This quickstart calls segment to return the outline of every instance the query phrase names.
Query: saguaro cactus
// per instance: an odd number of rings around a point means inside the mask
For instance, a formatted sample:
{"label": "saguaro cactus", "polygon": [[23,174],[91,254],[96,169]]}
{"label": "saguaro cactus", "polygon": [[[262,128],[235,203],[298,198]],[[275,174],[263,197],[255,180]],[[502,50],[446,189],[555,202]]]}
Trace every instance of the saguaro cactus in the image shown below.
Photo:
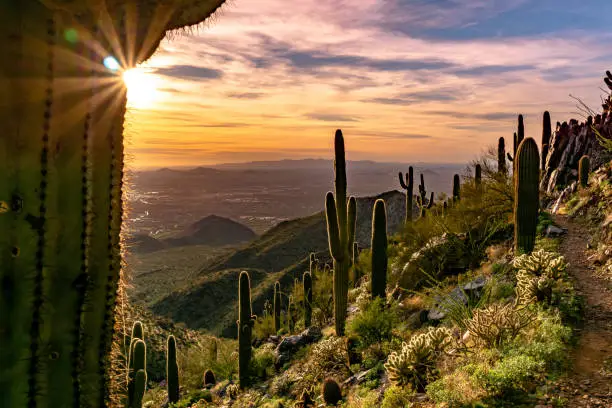
{"label": "saguaro cactus", "polygon": [[525,136],[524,131],[524,122],[523,115],[519,113],[518,117],[517,134],[517,150],[520,145],[524,139]]}
{"label": "saguaro cactus", "polygon": [[542,141],[541,139],[542,146],[541,169],[544,172],[546,165],[546,161],[548,154],[551,136],[552,132],[552,128],[550,115],[548,111],[545,111],[543,115],[543,124]]}
{"label": "saguaro cactus", "polygon": [[176,343],[175,337],[173,335],[169,335],[167,341],[167,359],[166,363],[167,379],[167,384],[168,398],[169,402],[174,403],[178,402],[180,398],[179,393],[179,378],[177,358]]}
{"label": "saguaro cactus", "polygon": [[455,174],[453,178],[453,201],[459,201],[460,199],[460,178],[459,174]]}
{"label": "saguaro cactus", "polygon": [[244,388],[249,385],[250,380],[249,365],[250,365],[252,349],[251,344],[252,331],[255,320],[255,316],[252,313],[250,279],[247,271],[241,271],[239,278],[239,318],[237,322],[238,328],[238,337],[239,365],[238,369],[240,387]]}
{"label": "saguaro cactus", "polygon": [[414,185],[413,180],[413,166],[409,166],[409,171],[406,176],[406,182],[404,182],[404,178],[402,172],[399,172],[399,179],[401,187],[406,190],[406,206],[405,223],[412,221],[413,199],[413,189]]}
{"label": "saguaro cactus", "polygon": [[590,160],[588,156],[584,155],[579,161],[579,178],[580,186],[584,188],[588,186],[588,182],[590,167]]}
{"label": "saguaro cactus", "polygon": [[513,151],[514,157],[508,153],[507,152],[507,157],[510,162],[514,162],[514,159],[516,156],[517,151],[518,147],[518,139],[517,134],[518,133],[514,132],[513,137]]}
{"label": "saguaro cactus", "polygon": [[275,332],[279,331],[281,327],[281,299],[280,282],[276,281],[274,287],[274,328]]}
{"label": "saguaro cactus", "polygon": [[133,398],[130,404],[130,408],[142,408],[142,403],[146,388],[147,375],[145,370],[140,370],[136,373],[135,378],[134,393]]}
{"label": "saguaro cactus", "polygon": [[482,179],[482,169],[480,164],[476,164],[475,167],[475,176],[474,180],[477,188],[479,188],[481,187]]}
{"label": "saguaro cactus", "polygon": [[516,253],[529,253],[534,249],[539,206],[539,172],[540,158],[537,145],[533,138],[527,138],[520,144],[515,161],[515,181],[514,226],[515,248]]}
{"label": "saguaro cactus", "polygon": [[505,141],[503,137],[500,137],[498,141],[498,163],[497,165],[498,173],[503,174],[507,174],[506,160],[505,145]]}
{"label": "saguaro cactus", "polygon": [[354,197],[349,198],[347,206],[346,191],[347,186],[344,141],[341,130],[337,130],[335,136],[335,199],[333,193],[327,192],[325,205],[330,253],[333,257],[334,269],[333,284],[334,314],[336,334],[340,336],[344,334],[345,323],[347,311],[347,304],[349,273],[351,262],[350,253],[352,249],[355,235],[356,203]]}
{"label": "saguaro cactus", "polygon": [[137,388],[136,375],[139,371],[144,371],[146,375],[146,345],[144,341],[140,339],[133,339],[130,352],[130,366],[128,372],[128,405],[132,407],[140,406],[134,403],[138,392]]}
{"label": "saguaro cactus", "polygon": [[311,274],[311,276],[314,276],[315,268],[316,270],[318,263],[318,259],[317,261],[315,253],[310,253],[309,260],[309,271]]}
{"label": "saguaro cactus", "polygon": [[312,306],[313,292],[312,277],[310,272],[305,272],[303,275],[303,283],[304,305],[304,319],[306,328],[310,327],[311,323],[312,315]]}
{"label": "saguaro cactus", "polygon": [[372,250],[371,263],[372,278],[371,276],[371,292],[373,298],[378,297],[385,298],[387,277],[387,266],[388,262],[387,255],[387,223],[385,202],[381,199],[377,199],[374,205],[372,221],[372,233],[371,246]]}
{"label": "saguaro cactus", "polygon": [[294,309],[294,302],[293,297],[294,296],[290,295],[288,300],[287,311],[287,320],[289,333],[293,333],[295,327],[294,323],[294,315],[293,317]]}
{"label": "saguaro cactus", "polygon": [[[214,0],[147,3],[127,0],[107,1],[56,1],[21,0],[0,2],[0,32],[2,56],[0,65],[0,188],[0,304],[0,407],[52,407],[109,406],[110,355],[115,323],[114,315],[121,267],[120,227],[123,215],[122,187],[123,165],[123,123],[127,99],[121,71],[151,56],[166,31],[202,22],[224,2]],[[104,68],[103,57],[115,55],[126,66],[114,72]]]}

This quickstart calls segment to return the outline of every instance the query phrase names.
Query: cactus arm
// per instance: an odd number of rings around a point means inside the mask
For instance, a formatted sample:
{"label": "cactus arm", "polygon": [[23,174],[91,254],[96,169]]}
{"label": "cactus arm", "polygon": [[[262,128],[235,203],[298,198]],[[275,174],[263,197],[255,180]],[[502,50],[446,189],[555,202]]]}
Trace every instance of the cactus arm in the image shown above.
{"label": "cactus arm", "polygon": [[518,118],[518,123],[517,142],[517,149],[519,148],[518,147],[524,139],[525,136],[524,131],[524,122],[523,115],[519,113]]}
{"label": "cactus arm", "polygon": [[338,220],[336,210],[336,205],[333,193],[328,192],[326,196],[326,200],[325,204],[327,225],[328,237],[330,252],[334,259],[342,259],[342,252],[340,244],[340,235],[338,225]]}
{"label": "cactus arm", "polygon": [[[350,197],[348,201],[347,208],[347,212],[348,216],[347,221],[347,227],[348,231],[347,238],[347,251],[351,254],[353,250],[353,246],[355,238],[356,222],[356,201],[355,197]],[[349,259],[352,263],[352,256],[348,256]]]}
{"label": "cactus arm", "polygon": [[529,253],[534,249],[539,205],[539,173],[540,159],[537,145],[532,138],[528,138],[523,141],[519,147],[516,158],[515,167],[516,173],[514,182],[515,188],[514,220],[515,236],[515,253]]}
{"label": "cactus arm", "polygon": [[604,81],[608,88],[612,90],[612,74],[609,72],[611,71],[606,71],[606,77],[604,77]]}
{"label": "cactus arm", "polygon": [[405,184],[403,174],[401,171],[397,174],[399,174],[399,178],[400,184],[403,189],[408,189],[408,186]]}
{"label": "cactus arm", "polygon": [[511,162],[515,161],[514,160],[514,159],[510,154],[508,151],[507,156],[508,160]]}
{"label": "cactus arm", "polygon": [[513,156],[516,157],[518,146],[518,139],[517,134],[518,133],[514,132],[513,137]]}

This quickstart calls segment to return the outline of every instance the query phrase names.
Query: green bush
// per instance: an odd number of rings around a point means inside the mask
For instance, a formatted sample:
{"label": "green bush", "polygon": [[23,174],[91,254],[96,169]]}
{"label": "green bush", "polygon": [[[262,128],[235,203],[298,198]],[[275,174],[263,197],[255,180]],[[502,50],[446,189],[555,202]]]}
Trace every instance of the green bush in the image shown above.
{"label": "green bush", "polygon": [[543,363],[530,356],[519,354],[502,358],[494,367],[489,370],[477,373],[477,377],[485,386],[489,391],[495,395],[499,395],[525,389],[528,381],[533,380],[536,374],[541,371],[543,367]]}
{"label": "green bush", "polygon": [[274,330],[274,319],[273,315],[269,314],[264,314],[263,316],[257,317],[253,329],[253,337],[256,339],[264,340],[272,335],[276,335],[276,332]]}
{"label": "green bush", "polygon": [[169,408],[187,408],[192,406],[192,404],[196,403],[202,400],[210,403],[213,401],[211,392],[208,390],[197,390],[189,395],[185,398],[174,404],[169,404]]}
{"label": "green bush", "polygon": [[254,351],[250,364],[250,372],[252,377],[263,380],[274,374],[274,362],[275,358],[274,351],[274,347],[271,343],[267,343]]}
{"label": "green bush", "polygon": [[358,337],[360,349],[364,349],[373,344],[379,343],[391,339],[393,329],[397,322],[397,316],[393,309],[387,306],[384,299],[377,298],[368,303],[366,308],[354,316],[348,323],[347,332],[350,336]]}
{"label": "green bush", "polygon": [[407,389],[393,385],[385,390],[381,408],[410,408],[415,405],[410,401],[413,394],[414,393]]}

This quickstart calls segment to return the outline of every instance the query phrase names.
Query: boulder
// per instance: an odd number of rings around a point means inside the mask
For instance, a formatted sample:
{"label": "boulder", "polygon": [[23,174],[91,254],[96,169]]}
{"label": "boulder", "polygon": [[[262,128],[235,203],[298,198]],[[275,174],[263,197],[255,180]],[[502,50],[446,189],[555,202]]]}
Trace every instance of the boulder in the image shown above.
{"label": "boulder", "polygon": [[343,386],[355,385],[360,384],[366,381],[366,378],[369,373],[374,369],[372,367],[371,369],[365,370],[353,375],[343,382]]}
{"label": "boulder", "polygon": [[436,302],[433,308],[429,311],[427,316],[428,320],[436,322],[442,320],[447,314],[452,305],[460,304],[467,305],[470,299],[478,299],[481,295],[482,290],[485,286],[487,282],[487,278],[484,276],[480,276],[475,279],[460,287],[455,287],[446,297],[435,297]]}
{"label": "boulder", "polygon": [[561,228],[553,225],[548,225],[545,231],[544,235],[547,237],[558,237],[565,234],[567,232],[566,229]]}
{"label": "boulder", "polygon": [[301,333],[297,335],[287,336],[282,339],[274,351],[275,357],[275,366],[278,368],[282,367],[285,363],[289,362],[298,350],[307,345],[316,342],[322,338],[321,330],[317,327],[313,326],[305,330]]}

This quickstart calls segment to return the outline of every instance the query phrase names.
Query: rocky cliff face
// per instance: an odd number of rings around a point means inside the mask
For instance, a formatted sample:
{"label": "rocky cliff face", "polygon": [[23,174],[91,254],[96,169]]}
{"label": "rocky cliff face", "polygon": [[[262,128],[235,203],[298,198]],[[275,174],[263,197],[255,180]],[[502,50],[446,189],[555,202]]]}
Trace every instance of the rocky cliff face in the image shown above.
{"label": "rocky cliff face", "polygon": [[[541,188],[549,193],[568,185],[577,179],[578,167],[578,162],[583,155],[588,155],[591,159],[591,168],[597,168],[611,159],[610,154],[605,151],[598,141],[596,134],[591,127],[589,121],[580,123],[573,119],[568,123],[558,124],[556,129],[552,136],[544,173],[541,182]],[[593,126],[603,137],[612,138],[612,115],[605,111],[601,115],[597,115],[593,122]]]}

